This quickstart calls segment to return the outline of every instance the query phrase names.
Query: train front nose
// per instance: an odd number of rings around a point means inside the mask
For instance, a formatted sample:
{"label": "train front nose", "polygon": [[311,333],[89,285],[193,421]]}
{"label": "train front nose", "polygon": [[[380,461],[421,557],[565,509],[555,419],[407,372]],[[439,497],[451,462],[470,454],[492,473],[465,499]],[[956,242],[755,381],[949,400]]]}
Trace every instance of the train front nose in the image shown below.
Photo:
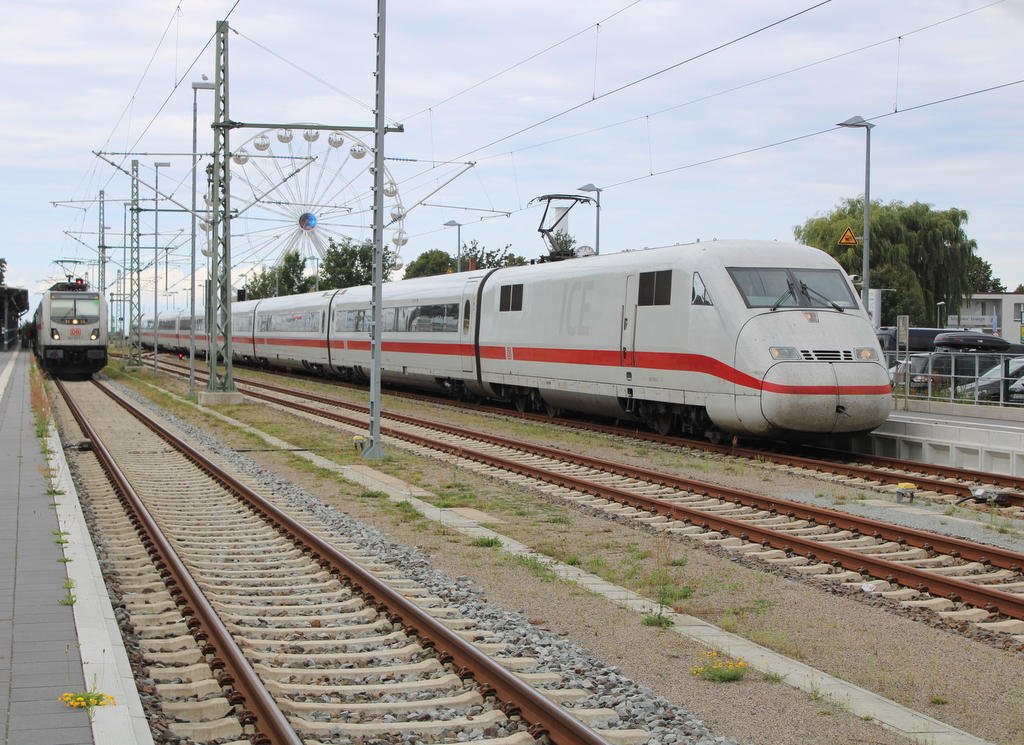
{"label": "train front nose", "polygon": [[795,361],[778,363],[767,370],[762,380],[761,407],[762,414],[768,423],[783,430],[827,434],[838,434],[860,432],[872,429],[885,422],[892,407],[888,374],[879,363],[864,362]]}
{"label": "train front nose", "polygon": [[869,431],[885,422],[892,407],[891,387],[887,371],[880,361],[874,331],[864,317],[850,313],[804,310],[780,311],[752,316],[736,336],[736,369],[751,376],[746,385],[737,385],[737,416],[751,430],[758,419],[765,434],[773,436],[792,434],[841,434]]}

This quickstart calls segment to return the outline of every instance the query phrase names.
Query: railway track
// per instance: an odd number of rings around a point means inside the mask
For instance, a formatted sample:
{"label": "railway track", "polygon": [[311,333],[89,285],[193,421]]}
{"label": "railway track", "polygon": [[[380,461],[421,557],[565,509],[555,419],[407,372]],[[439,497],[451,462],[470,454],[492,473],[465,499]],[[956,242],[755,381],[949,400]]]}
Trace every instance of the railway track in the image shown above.
{"label": "railway track", "polygon": [[82,476],[124,606],[139,637],[139,652],[176,734],[197,739],[238,738],[267,745],[344,741],[406,742],[416,738],[434,742],[465,740],[469,732],[497,745],[531,743],[544,734],[554,743],[623,744],[647,740],[647,732],[633,729],[594,730],[584,722],[616,721],[615,711],[571,706],[587,694],[562,684],[554,675],[531,671],[534,660],[510,656],[506,646],[409,579],[341,535],[299,519],[123,399],[96,383],[59,386],[76,420],[69,433],[82,444]]}
{"label": "railway track", "polygon": [[[836,478],[860,484],[895,487],[910,482],[913,497],[925,499],[952,497],[954,501],[988,509],[1008,507],[1024,511],[1024,479],[968,469],[940,466],[893,458],[849,453],[812,447],[788,448],[782,453],[766,447],[743,447],[665,435],[629,426],[599,424],[595,422],[520,411],[516,416],[529,420],[667,445],[768,463],[814,475]],[[466,403],[408,391],[391,390],[388,394],[410,400],[431,403],[500,416],[509,416],[509,408]],[[362,391],[364,387],[335,381],[334,384]],[[166,366],[179,371],[187,368],[167,360]],[[281,376],[309,380],[306,376],[277,372]],[[253,384],[257,382],[236,377],[236,381]]]}
{"label": "railway track", "polygon": [[[431,451],[448,453],[491,473],[514,473],[516,478],[528,478],[556,496],[632,520],[652,529],[686,536],[783,567],[800,574],[861,588],[870,584],[876,592],[915,607],[927,607],[950,619],[972,623],[986,630],[1011,634],[1018,643],[1024,643],[1024,554],[928,532],[904,528],[813,505],[779,499],[584,456],[389,412],[384,417],[399,426],[382,426],[382,433]],[[369,408],[324,396],[236,378],[246,395],[305,415],[337,422],[360,431],[365,429]]]}

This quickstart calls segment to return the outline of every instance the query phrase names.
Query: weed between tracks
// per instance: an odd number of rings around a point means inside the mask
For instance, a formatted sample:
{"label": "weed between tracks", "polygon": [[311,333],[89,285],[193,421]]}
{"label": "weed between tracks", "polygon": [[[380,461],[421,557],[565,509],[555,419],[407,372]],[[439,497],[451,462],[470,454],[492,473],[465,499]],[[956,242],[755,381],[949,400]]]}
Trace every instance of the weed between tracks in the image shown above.
{"label": "weed between tracks", "polygon": [[699,660],[692,670],[692,674],[696,675],[706,680],[714,682],[732,682],[742,680],[745,676],[748,668],[747,663],[740,658],[734,660],[716,651],[710,650],[701,653]]}

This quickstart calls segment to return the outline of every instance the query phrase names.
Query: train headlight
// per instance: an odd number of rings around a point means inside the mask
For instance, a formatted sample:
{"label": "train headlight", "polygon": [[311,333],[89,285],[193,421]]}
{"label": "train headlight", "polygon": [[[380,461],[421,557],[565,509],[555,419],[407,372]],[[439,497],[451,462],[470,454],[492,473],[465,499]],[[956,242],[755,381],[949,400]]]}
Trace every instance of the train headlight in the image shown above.
{"label": "train headlight", "polygon": [[854,355],[855,359],[863,361],[878,361],[878,352],[873,348],[854,348]]}
{"label": "train headlight", "polygon": [[99,337],[99,329],[97,328],[92,331],[90,337],[91,340],[97,340]]}
{"label": "train headlight", "polygon": [[59,340],[60,336],[59,331],[55,328],[51,328],[51,338],[54,340]]}
{"label": "train headlight", "polygon": [[801,360],[802,357],[797,349],[792,347],[770,347],[769,352],[774,360]]}

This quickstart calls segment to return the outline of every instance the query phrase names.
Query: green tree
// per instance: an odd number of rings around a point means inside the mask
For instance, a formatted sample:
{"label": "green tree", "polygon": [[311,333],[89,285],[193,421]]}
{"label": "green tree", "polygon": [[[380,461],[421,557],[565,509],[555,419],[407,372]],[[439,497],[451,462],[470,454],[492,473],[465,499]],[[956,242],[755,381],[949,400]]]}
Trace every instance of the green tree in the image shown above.
{"label": "green tree", "polygon": [[252,277],[246,283],[246,299],[250,300],[304,293],[313,289],[315,282],[315,277],[308,277],[304,275],[307,260],[296,251],[288,251],[282,257],[279,263],[270,269],[262,268],[259,274]]}
{"label": "green tree", "polygon": [[445,251],[438,249],[431,249],[421,254],[407,265],[404,275],[405,280],[420,277],[440,275],[455,271],[455,260]]}
{"label": "green tree", "polygon": [[526,265],[526,258],[510,253],[511,243],[500,249],[490,250],[478,245],[477,240],[472,240],[468,246],[464,242],[461,253],[462,263],[462,271],[469,271],[470,259],[475,259],[475,264],[477,269],[499,268]]}
{"label": "green tree", "polygon": [[998,293],[1005,292],[1006,288],[999,278],[993,277],[991,264],[977,256],[973,256],[969,266],[969,273],[972,292],[979,293]]}
{"label": "green tree", "polygon": [[[320,271],[320,289],[338,289],[372,284],[373,254],[373,246],[369,241],[358,244],[346,237],[339,244],[329,238],[329,245],[325,252]],[[388,281],[397,261],[395,254],[385,245],[383,251],[383,273],[384,281]]]}
{"label": "green tree", "polygon": [[[901,308],[909,313],[911,325],[931,326],[930,312],[940,300],[950,308],[959,308],[973,290],[971,270],[977,245],[964,231],[968,212],[954,208],[942,211],[933,210],[931,205],[916,202],[910,205],[895,200],[888,204],[871,202],[870,287],[889,291],[883,294],[882,325],[894,325]],[[793,228],[798,241],[821,249],[834,256],[848,273],[859,273],[862,265],[862,246],[839,246],[838,241],[848,227],[856,230],[863,225],[863,199],[846,199],[832,211],[812,218]]]}
{"label": "green tree", "polygon": [[[479,245],[475,239],[468,244],[463,243],[461,253],[461,272],[469,271],[472,264],[477,269],[488,269],[523,265],[527,263],[526,258],[510,253],[511,243],[500,249],[488,249]],[[440,249],[433,249],[423,253],[407,266],[404,277],[408,279],[425,276],[433,276],[457,271],[457,258]]]}
{"label": "green tree", "polygon": [[575,237],[563,231],[555,231],[551,237],[553,242],[558,253],[564,256],[574,256],[577,242]]}
{"label": "green tree", "polygon": [[1020,284],[1018,284],[1018,285],[1014,291],[1015,294],[1024,294],[1024,283]]}
{"label": "green tree", "polygon": [[307,259],[301,256],[298,251],[288,251],[282,257],[276,268],[278,272],[278,296],[297,294],[307,292],[313,287],[315,277],[305,277],[305,271]]}
{"label": "green tree", "polygon": [[246,300],[253,300],[277,296],[278,276],[276,269],[268,269],[261,267],[259,274],[250,273],[245,285],[246,295]]}

